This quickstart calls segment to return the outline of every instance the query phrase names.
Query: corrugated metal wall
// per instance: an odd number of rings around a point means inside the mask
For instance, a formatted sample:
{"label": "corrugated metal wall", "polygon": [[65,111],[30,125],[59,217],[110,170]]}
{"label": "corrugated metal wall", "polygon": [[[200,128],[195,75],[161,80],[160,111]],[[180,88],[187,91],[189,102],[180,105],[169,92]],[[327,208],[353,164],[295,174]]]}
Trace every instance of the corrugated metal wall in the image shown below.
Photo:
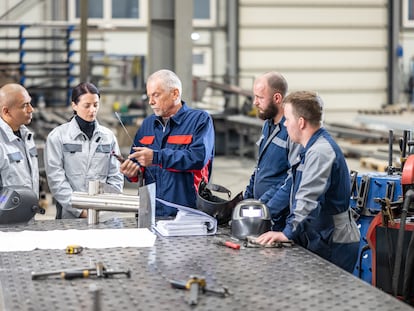
{"label": "corrugated metal wall", "polygon": [[255,75],[271,70],[276,70],[284,74],[289,83],[290,91],[308,89],[319,92],[324,100],[327,110],[376,109],[387,103],[387,8],[387,0],[355,0],[351,1],[331,0],[295,0],[287,1],[239,0],[239,39],[240,83],[242,87],[250,89]]}

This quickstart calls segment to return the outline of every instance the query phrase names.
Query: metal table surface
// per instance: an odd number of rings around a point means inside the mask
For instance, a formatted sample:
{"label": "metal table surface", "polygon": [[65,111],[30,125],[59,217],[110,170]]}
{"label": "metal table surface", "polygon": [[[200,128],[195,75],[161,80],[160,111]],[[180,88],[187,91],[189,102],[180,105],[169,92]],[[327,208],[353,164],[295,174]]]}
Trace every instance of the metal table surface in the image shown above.
{"label": "metal table surface", "polygon": [[[197,237],[157,237],[154,248],[130,248],[86,249],[79,255],[68,255],[62,250],[40,250],[0,253],[0,306],[5,310],[93,310],[93,297],[90,288],[96,286],[101,289],[100,297],[101,310],[293,310],[395,310],[414,310],[411,307],[298,246],[290,248],[243,248],[236,250],[217,245],[212,243],[213,237],[201,236]],[[107,268],[120,269],[131,269],[132,275],[129,279],[122,275],[110,278],[65,280],[58,278],[50,278],[39,280],[31,280],[31,271],[58,270],[73,268],[88,267],[99,261],[103,262]],[[122,218],[91,226],[84,220],[49,220],[37,221],[11,228],[0,228],[4,231],[115,228],[137,227],[134,218]],[[227,287],[232,295],[222,298],[214,295],[200,294],[198,304],[190,307],[187,301],[189,291],[171,288],[170,279],[187,281],[191,275],[204,276],[209,287]],[[219,234],[226,234],[229,229],[221,228]]]}

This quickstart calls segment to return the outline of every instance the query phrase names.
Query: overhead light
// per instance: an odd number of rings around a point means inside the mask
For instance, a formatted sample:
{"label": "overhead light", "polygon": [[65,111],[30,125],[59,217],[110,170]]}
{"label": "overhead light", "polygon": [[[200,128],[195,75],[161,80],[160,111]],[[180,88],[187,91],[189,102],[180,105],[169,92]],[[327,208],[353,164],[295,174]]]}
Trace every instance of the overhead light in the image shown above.
{"label": "overhead light", "polygon": [[191,35],[191,39],[194,41],[196,41],[200,39],[200,34],[196,32],[193,32]]}

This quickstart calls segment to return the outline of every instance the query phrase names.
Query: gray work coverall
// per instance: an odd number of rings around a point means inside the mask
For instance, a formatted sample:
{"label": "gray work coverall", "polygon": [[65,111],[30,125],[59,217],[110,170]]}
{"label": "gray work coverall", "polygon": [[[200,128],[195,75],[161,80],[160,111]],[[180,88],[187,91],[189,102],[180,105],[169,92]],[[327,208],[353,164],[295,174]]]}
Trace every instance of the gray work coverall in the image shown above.
{"label": "gray work coverall", "polygon": [[113,151],[119,155],[119,147],[115,136],[112,131],[105,127],[99,125],[97,121],[93,135],[90,141],[87,137],[81,130],[74,117],[70,122],[61,125],[54,129],[48,136],[45,147],[45,166],[49,187],[54,198],[62,207],[62,218],[76,218],[80,217],[81,209],[71,207],[71,196],[73,191],[87,192],[89,181],[96,180],[110,185],[118,191],[122,192],[124,181],[124,177],[119,170],[120,165],[117,159],[110,155]]}
{"label": "gray work coverall", "polygon": [[39,180],[38,155],[34,139],[34,135],[26,126],[22,125],[20,128],[21,138],[15,135],[9,125],[0,117],[0,186],[23,186],[33,190],[37,197],[39,197]]}

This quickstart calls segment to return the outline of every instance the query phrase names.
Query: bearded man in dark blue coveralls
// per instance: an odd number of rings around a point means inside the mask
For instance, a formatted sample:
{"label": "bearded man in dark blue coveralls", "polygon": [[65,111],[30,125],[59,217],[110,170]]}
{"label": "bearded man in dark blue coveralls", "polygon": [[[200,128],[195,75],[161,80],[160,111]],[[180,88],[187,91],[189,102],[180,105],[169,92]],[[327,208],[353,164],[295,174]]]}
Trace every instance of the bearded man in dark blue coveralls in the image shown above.
{"label": "bearded man in dark blue coveralls", "polygon": [[284,100],[285,125],[291,139],[304,147],[296,161],[293,165],[287,180],[283,186],[291,189],[290,202],[290,213],[287,219],[285,228],[281,232],[269,231],[256,238],[257,242],[261,244],[291,240],[333,263],[349,272],[353,271],[357,259],[360,239],[360,233],[350,211],[349,202],[351,193],[350,188],[350,174],[343,154],[340,148],[322,125],[323,107],[322,101],[316,93],[307,91],[300,91],[289,94]]}
{"label": "bearded man in dark blue coveralls", "polygon": [[[283,230],[285,223],[285,218],[289,212],[288,203],[289,193],[284,192],[280,194],[278,191],[285,181],[290,166],[289,162],[293,161],[297,156],[301,147],[289,139],[286,128],[283,124],[285,120],[283,115],[284,111],[282,105],[282,101],[288,90],[288,84],[285,78],[279,72],[268,72],[255,79],[253,87],[254,99],[253,103],[257,110],[258,117],[265,121],[262,128],[261,136],[257,144],[259,149],[257,163],[254,171],[244,193],[244,199],[251,198],[257,199],[266,204],[269,209],[272,216],[273,226],[273,230]],[[285,197],[285,201],[280,199],[281,195]],[[286,202],[286,204],[281,204],[281,202]]]}
{"label": "bearded man in dark blue coveralls", "polygon": [[[182,83],[176,74],[169,70],[162,69],[149,76],[147,80],[147,94],[150,106],[154,113],[145,119],[135,135],[134,142],[127,160],[122,163],[120,170],[132,182],[138,181],[138,170],[142,171],[145,184],[156,183],[156,197],[165,201],[189,207],[196,207],[196,199],[198,187],[201,180],[209,181],[211,174],[214,155],[214,130],[212,118],[207,112],[202,110],[192,109],[181,99],[182,89]],[[156,216],[174,216],[177,210],[156,200]]]}

